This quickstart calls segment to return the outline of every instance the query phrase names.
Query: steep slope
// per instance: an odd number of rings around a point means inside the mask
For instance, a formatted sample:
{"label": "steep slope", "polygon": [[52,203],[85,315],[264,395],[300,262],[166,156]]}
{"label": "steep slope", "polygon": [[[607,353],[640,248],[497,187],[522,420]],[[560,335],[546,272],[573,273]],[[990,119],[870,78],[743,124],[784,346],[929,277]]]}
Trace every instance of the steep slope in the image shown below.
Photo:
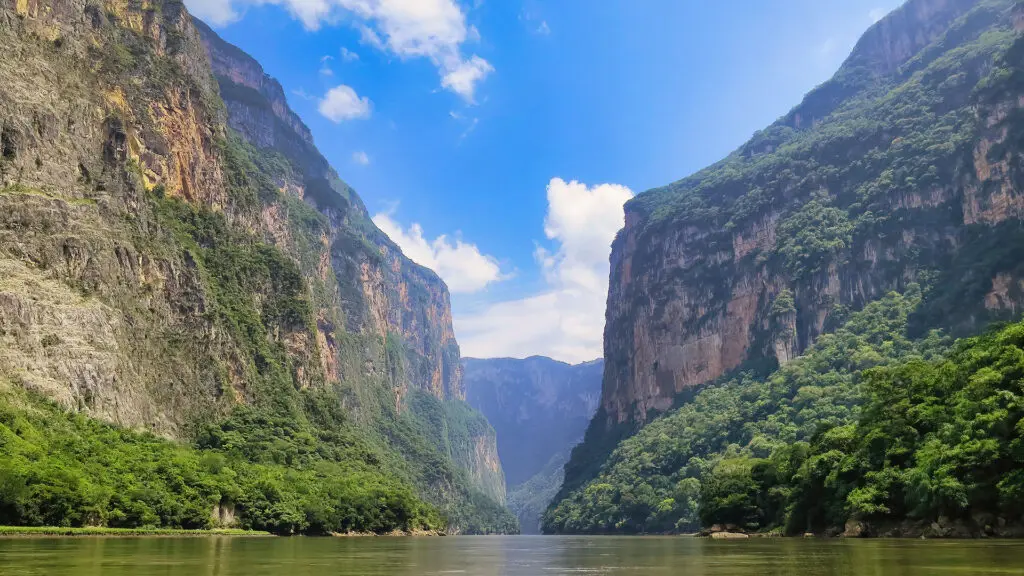
{"label": "steep slope", "polygon": [[563,497],[593,477],[616,444],[658,414],[687,399],[700,386],[741,367],[765,371],[788,362],[808,349],[823,334],[842,324],[846,315],[889,292],[919,281],[926,286],[926,297],[910,321],[912,334],[939,325],[964,334],[995,320],[1014,316],[1022,304],[1021,227],[1020,112],[1024,91],[1010,81],[1010,70],[1020,64],[1010,48],[1021,29],[1021,8],[1008,0],[911,0],[869,29],[834,78],[809,93],[799,106],[719,163],[674,184],[642,194],[626,204],[626,225],[614,242],[605,336],[606,366],[600,411],[567,468]]}
{"label": "steep slope", "polygon": [[[308,129],[288,106],[280,83],[266,75],[258,63],[236,47],[224,42],[205,23],[196,23],[227,109],[228,124],[253,146],[281,155],[295,171],[277,184],[315,207],[330,222],[330,236],[318,239],[329,246],[329,266],[323,256],[305,263],[306,273],[326,283],[316,292],[325,294],[318,320],[320,344],[330,349],[336,345],[330,333],[342,324],[345,332],[372,340],[360,344],[365,348],[383,344],[389,372],[384,375],[394,392],[395,411],[410,410],[424,437],[435,439],[434,445],[468,471],[479,487],[499,503],[504,503],[505,490],[493,430],[463,403],[465,395],[447,288],[433,272],[410,261],[373,223],[358,194],[344,183],[314,146]],[[367,378],[363,359],[352,357],[328,368],[328,376],[349,384]],[[287,216],[271,207],[262,213],[267,241],[288,244],[290,232],[281,226]],[[366,398],[367,390],[355,388],[349,406],[373,424],[381,408]],[[442,430],[453,427],[450,438]],[[418,398],[425,393],[430,399]]]}
{"label": "steep slope", "polygon": [[7,55],[0,64],[0,312],[0,380],[83,414],[241,458],[262,454],[278,433],[320,445],[307,465],[324,458],[388,475],[441,508],[452,531],[513,530],[514,522],[497,503],[504,495],[492,429],[464,405],[458,347],[453,335],[447,288],[433,273],[412,263],[373,225],[357,195],[342,182],[314,147],[308,130],[287,106],[281,88],[251,59],[194,23],[180,2],[172,0],[6,0],[0,4],[0,32]]}
{"label": "steep slope", "polygon": [[563,467],[573,446],[579,442],[597,407],[604,361],[599,360],[574,366],[543,357],[532,357],[525,359],[463,359],[467,402],[486,416],[497,432],[498,450],[509,486],[509,508],[518,516],[523,533],[538,533],[541,515],[561,484]]}

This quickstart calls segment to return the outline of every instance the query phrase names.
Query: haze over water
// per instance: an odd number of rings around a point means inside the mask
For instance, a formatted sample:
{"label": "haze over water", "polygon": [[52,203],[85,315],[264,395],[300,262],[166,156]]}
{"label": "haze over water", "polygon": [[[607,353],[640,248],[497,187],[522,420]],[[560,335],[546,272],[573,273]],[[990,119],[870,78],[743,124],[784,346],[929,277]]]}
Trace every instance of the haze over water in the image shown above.
{"label": "haze over water", "polygon": [[47,575],[58,576],[295,576],[318,575],[351,576],[420,576],[460,574],[487,576],[594,575],[801,576],[863,575],[884,576],[1024,574],[1024,542],[1002,541],[830,540],[760,539],[728,542],[676,537],[467,537],[445,538],[215,538],[17,538],[0,540],[0,574],[7,576]]}

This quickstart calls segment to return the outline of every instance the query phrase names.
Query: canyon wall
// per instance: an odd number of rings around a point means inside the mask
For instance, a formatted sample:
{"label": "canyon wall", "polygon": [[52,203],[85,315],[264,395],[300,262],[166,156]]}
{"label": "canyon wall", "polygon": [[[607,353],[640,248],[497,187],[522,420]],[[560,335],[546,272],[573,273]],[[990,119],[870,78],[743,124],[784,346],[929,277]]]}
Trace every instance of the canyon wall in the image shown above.
{"label": "canyon wall", "polygon": [[[999,44],[1012,38],[1010,3],[933,0],[912,0],[868,30],[836,77],[809,94],[802,104],[721,163],[665,188],[647,192],[626,205],[626,225],[614,242],[605,337],[606,371],[602,401],[603,414],[610,423],[641,422],[670,407],[679,393],[761,360],[784,364],[804,350],[846,310],[858,308],[892,290],[942,274],[965,259],[966,247],[993,241],[1019,219],[1024,209],[1015,150],[1008,149],[1012,121],[1022,107],[1019,93],[983,95],[977,90],[992,70]],[[957,304],[957,315],[945,318],[956,328],[1006,316],[1020,306],[1020,270],[1012,258],[1004,258],[977,272],[975,295]],[[955,51],[965,59],[954,66],[942,59]]]}
{"label": "canyon wall", "polygon": [[[485,490],[496,504],[505,496],[492,429],[459,422],[431,422],[409,399],[420,392],[442,404],[462,404],[464,392],[447,288],[435,273],[412,262],[373,224],[361,200],[316,149],[310,131],[288,105],[282,88],[250,57],[192,18],[177,0],[1,0],[0,35],[6,54],[0,62],[0,319],[0,377],[52,399],[65,408],[123,426],[185,441],[242,405],[307,418],[359,421],[368,441],[388,453],[428,499],[453,515],[452,529],[464,529],[454,508],[472,508],[471,491]],[[458,439],[432,436],[434,426],[447,431],[449,423],[468,432]],[[445,418],[481,419],[470,411],[446,410]]]}

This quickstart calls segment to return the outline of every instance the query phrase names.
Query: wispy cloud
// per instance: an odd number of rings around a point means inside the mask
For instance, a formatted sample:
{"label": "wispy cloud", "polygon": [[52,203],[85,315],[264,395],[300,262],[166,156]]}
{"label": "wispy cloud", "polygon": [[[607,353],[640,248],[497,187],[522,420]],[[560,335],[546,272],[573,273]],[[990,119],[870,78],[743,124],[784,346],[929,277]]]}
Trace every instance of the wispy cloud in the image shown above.
{"label": "wispy cloud", "polygon": [[530,33],[541,35],[548,35],[552,32],[547,21],[532,10],[522,10],[519,15],[519,19]]}
{"label": "wispy cloud", "polygon": [[458,142],[460,143],[464,140],[476,129],[479,124],[479,118],[475,117],[468,117],[458,111],[452,110],[449,112],[449,116],[458,123],[464,126],[463,130],[458,138]]}
{"label": "wispy cloud", "polygon": [[476,129],[479,124],[479,118],[473,117],[469,122],[467,126],[459,136],[459,140],[460,142],[464,140]]}
{"label": "wispy cloud", "polygon": [[818,56],[823,59],[831,57],[835,53],[837,46],[837,40],[833,37],[829,37],[819,44],[817,51]]}
{"label": "wispy cloud", "polygon": [[471,59],[461,62],[442,78],[442,86],[462,96],[469,103],[475,103],[475,91],[477,84],[495,70],[487,61],[475,55]]}
{"label": "wispy cloud", "polygon": [[365,166],[370,164],[370,159],[368,155],[365,151],[357,151],[352,154],[352,159],[355,163],[360,165]]}
{"label": "wispy cloud", "polygon": [[292,94],[299,98],[303,100],[310,101],[317,101],[318,98],[310,94],[303,89],[299,88],[291,91]]}
{"label": "wispy cloud", "polygon": [[345,47],[342,47],[340,50],[341,57],[343,61],[348,62],[359,61],[360,57],[358,53],[352,51]]}
{"label": "wispy cloud", "polygon": [[868,16],[872,24],[876,23],[887,15],[887,10],[883,8],[875,8],[869,11]]}
{"label": "wispy cloud", "polygon": [[327,55],[322,57],[320,61],[321,63],[319,74],[326,77],[334,76],[334,73],[330,66],[330,62],[334,59],[332,56]]}

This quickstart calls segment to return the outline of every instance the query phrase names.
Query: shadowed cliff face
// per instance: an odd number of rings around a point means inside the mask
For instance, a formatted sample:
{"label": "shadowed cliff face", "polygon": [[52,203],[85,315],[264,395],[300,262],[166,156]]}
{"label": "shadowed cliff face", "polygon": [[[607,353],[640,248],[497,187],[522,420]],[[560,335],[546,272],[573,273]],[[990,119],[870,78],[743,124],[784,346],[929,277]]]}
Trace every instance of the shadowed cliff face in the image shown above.
{"label": "shadowed cliff face", "polygon": [[916,325],[963,329],[1012,314],[1022,305],[1022,272],[1014,254],[985,249],[1011,242],[1024,207],[1017,141],[1022,91],[992,88],[1001,80],[992,75],[1015,37],[1013,3],[958,0],[912,0],[868,30],[835,78],[816,89],[796,109],[720,163],[675,184],[645,193],[626,205],[626,225],[614,243],[605,337],[606,368],[601,406],[606,425],[643,422],[670,407],[679,393],[746,365],[785,363],[803,351],[844,314],[912,281],[935,283]]}

